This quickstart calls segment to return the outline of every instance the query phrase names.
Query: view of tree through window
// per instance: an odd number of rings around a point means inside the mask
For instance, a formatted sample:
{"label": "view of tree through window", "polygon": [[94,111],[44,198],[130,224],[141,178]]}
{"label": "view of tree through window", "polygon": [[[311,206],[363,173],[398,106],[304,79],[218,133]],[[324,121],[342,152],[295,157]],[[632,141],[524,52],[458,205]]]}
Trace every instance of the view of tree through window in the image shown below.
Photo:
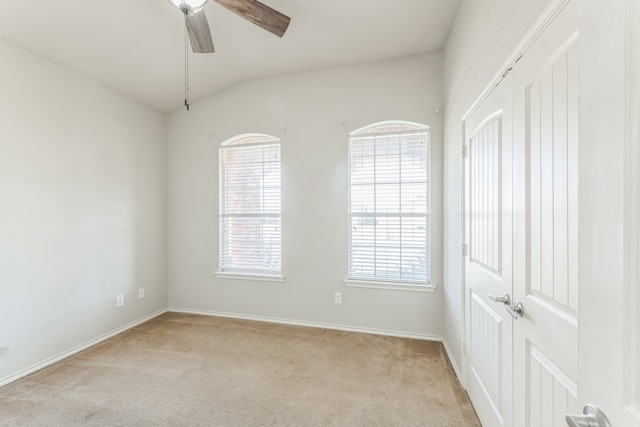
{"label": "view of tree through window", "polygon": [[276,138],[265,135],[250,134],[237,137],[221,145],[219,156],[220,169],[220,271],[245,273],[277,275],[281,273],[281,172],[280,141]]}
{"label": "view of tree through window", "polygon": [[349,207],[349,257],[348,261],[349,279],[356,280],[428,284],[429,280],[429,130],[427,126],[402,122],[386,122],[369,127],[351,134],[349,141],[350,160]]}

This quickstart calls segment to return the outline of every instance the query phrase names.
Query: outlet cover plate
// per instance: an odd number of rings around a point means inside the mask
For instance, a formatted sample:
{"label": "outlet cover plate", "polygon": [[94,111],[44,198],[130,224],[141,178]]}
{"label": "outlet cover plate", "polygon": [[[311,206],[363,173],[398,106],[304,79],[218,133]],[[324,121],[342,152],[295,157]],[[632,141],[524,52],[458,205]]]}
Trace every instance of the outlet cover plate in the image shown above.
{"label": "outlet cover plate", "polygon": [[336,304],[342,304],[342,293],[340,292],[336,292],[335,295],[334,300]]}

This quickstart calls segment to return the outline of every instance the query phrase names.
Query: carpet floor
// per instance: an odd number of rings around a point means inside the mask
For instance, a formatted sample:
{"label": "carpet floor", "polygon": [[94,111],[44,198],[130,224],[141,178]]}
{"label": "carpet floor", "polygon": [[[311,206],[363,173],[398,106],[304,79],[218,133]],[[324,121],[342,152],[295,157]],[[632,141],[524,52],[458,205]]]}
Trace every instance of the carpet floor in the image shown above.
{"label": "carpet floor", "polygon": [[459,384],[440,343],[408,339],[177,313],[166,313],[40,371],[0,388],[0,426],[427,426],[440,427],[481,426],[466,394]]}

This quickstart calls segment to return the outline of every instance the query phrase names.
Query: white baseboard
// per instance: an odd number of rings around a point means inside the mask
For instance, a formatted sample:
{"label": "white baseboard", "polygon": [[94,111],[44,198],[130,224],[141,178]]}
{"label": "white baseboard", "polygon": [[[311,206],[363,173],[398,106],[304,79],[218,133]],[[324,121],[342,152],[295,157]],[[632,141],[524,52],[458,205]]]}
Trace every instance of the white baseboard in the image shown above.
{"label": "white baseboard", "polygon": [[340,325],[320,323],[316,322],[298,321],[287,319],[257,316],[204,310],[198,310],[174,307],[170,307],[168,311],[171,312],[202,315],[256,321],[279,324],[317,328],[336,330],[341,331],[362,333],[387,336],[415,339],[429,341],[435,341],[442,342],[442,337],[426,334],[407,333],[398,331],[363,328]]}
{"label": "white baseboard", "polygon": [[456,363],[454,358],[448,345],[447,344],[447,343],[443,338],[442,343],[443,345],[446,353],[460,384],[464,387],[464,384],[462,380],[461,370],[460,369]]}
{"label": "white baseboard", "polygon": [[141,318],[122,327],[107,333],[95,339],[60,354],[44,361],[38,364],[9,377],[0,380],[0,387],[1,387],[42,369],[59,361],[69,357],[84,350],[110,338],[120,333],[139,325],[167,312],[168,308],[164,308],[145,317]]}

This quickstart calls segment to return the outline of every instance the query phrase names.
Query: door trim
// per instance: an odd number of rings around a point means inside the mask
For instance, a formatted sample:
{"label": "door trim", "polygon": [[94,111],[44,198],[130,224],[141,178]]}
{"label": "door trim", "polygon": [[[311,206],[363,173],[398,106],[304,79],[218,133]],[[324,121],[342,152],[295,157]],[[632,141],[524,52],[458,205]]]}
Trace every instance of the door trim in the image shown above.
{"label": "door trim", "polygon": [[472,105],[462,117],[463,124],[469,117],[475,111],[502,80],[513,68],[521,57],[526,53],[531,46],[554,20],[557,15],[561,12],[570,0],[552,0],[536,20],[500,67],[492,79]]}
{"label": "door trim", "polygon": [[640,281],[640,268],[637,262],[640,256],[640,225],[637,220],[640,213],[640,147],[640,123],[637,119],[640,115],[640,77],[637,73],[640,69],[640,3],[633,1],[626,3],[625,24],[625,164],[624,182],[625,188],[624,237],[624,285],[625,305],[624,333],[626,344],[624,351],[624,372],[629,373],[625,377],[623,396],[625,408],[633,417],[640,418],[640,392],[637,380],[640,376],[640,364],[637,359],[640,355],[640,341],[638,337],[640,330],[640,316],[637,312],[637,308],[640,303],[640,293],[637,288]]}

